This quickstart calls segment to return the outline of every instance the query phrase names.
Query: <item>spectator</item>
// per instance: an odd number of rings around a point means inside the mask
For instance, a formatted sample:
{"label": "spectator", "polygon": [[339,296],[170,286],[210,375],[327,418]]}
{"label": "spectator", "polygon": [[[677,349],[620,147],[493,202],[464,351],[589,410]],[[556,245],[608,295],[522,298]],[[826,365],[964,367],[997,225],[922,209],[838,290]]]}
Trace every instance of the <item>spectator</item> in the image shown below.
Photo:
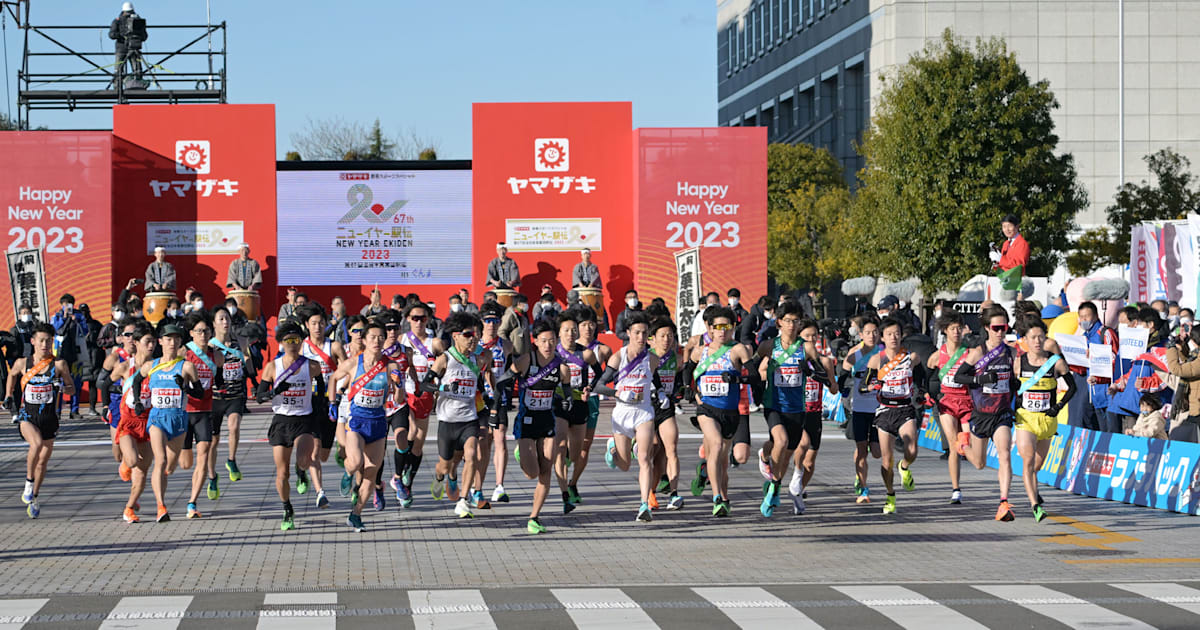
{"label": "spectator", "polygon": [[349,343],[349,336],[346,327],[347,317],[344,300],[339,296],[335,296],[331,302],[331,308],[329,318],[325,331],[325,336],[338,342],[344,344]]}
{"label": "spectator", "polygon": [[928,335],[936,347],[940,347],[944,342],[944,332],[940,330],[939,322],[945,309],[945,300],[939,299],[934,303],[932,316],[926,329]]}
{"label": "spectator", "polygon": [[188,303],[184,309],[185,315],[195,312],[203,313],[205,309],[205,305],[203,295],[198,291],[190,289],[188,297]]}
{"label": "spectator", "polygon": [[1133,426],[1125,430],[1125,434],[1138,437],[1162,439],[1167,439],[1166,424],[1161,412],[1162,404],[1157,395],[1150,393],[1142,395],[1140,402],[1140,413]]}
{"label": "spectator", "polygon": [[[1121,433],[1127,424],[1132,424],[1138,414],[1141,395],[1147,393],[1158,393],[1166,403],[1170,403],[1172,391],[1165,388],[1163,379],[1160,375],[1154,362],[1147,358],[1138,358],[1131,361],[1121,360],[1123,375],[1120,380],[1110,385],[1109,390],[1113,395],[1109,405],[1109,426],[1101,428],[1107,432]],[[1159,328],[1161,321],[1157,312],[1147,306],[1139,311],[1136,323],[1137,327],[1149,330],[1149,337],[1146,346],[1147,350],[1162,346],[1166,340],[1160,333]]]}
{"label": "spectator", "polygon": [[497,294],[493,291],[486,291],[483,295],[484,303],[497,303]]}
{"label": "spectator", "polygon": [[714,306],[720,306],[720,296],[718,292],[713,291],[705,294],[705,303],[693,319],[690,334],[691,336],[702,335],[707,331],[707,326],[704,319],[704,315],[707,310]]}
{"label": "spectator", "polygon": [[599,270],[597,266],[591,262],[591,249],[585,248],[580,251],[581,257],[581,262],[576,264],[572,273],[572,288],[577,288],[584,287],[602,289],[602,283]]}
{"label": "spectator", "polygon": [[1175,418],[1200,416],[1200,378],[1200,327],[1189,328],[1187,334],[1176,338],[1173,345],[1167,348],[1165,361],[1169,373],[1179,378],[1182,388],[1186,384],[1187,394],[1186,399],[1178,395],[1174,397]]}
{"label": "spectator", "polygon": [[59,346],[56,355],[70,366],[75,388],[70,403],[70,419],[80,419],[78,395],[82,387],[82,374],[86,363],[90,369],[91,358],[87,340],[89,329],[85,315],[74,308],[76,299],[70,294],[64,294],[60,299],[60,309],[52,316],[51,323],[55,330],[56,340]]}
{"label": "spectator", "polygon": [[617,316],[616,323],[615,332],[618,338],[624,342],[628,342],[628,318],[632,313],[642,311],[643,306],[638,297],[637,291],[632,288],[626,291],[625,298],[626,308]]}
{"label": "spectator", "polygon": [[464,311],[464,307],[462,302],[462,298],[457,293],[452,295],[448,298],[449,314],[455,314]]}
{"label": "spectator", "polygon": [[1120,326],[1135,327],[1139,310],[1137,306],[1130,305],[1121,309],[1118,314],[1118,321]]}
{"label": "spectator", "polygon": [[1088,396],[1076,396],[1080,401],[1078,415],[1073,412],[1068,414],[1069,425],[1100,431],[1102,426],[1109,426],[1106,412],[1109,402],[1108,387],[1119,374],[1119,363],[1114,359],[1118,356],[1119,348],[1117,333],[1100,322],[1098,309],[1093,302],[1085,301],[1077,308],[1078,322],[1078,329],[1075,334],[1085,337],[1089,344],[1106,344],[1110,346],[1114,360],[1113,369],[1106,374],[1097,373],[1085,367],[1070,366],[1079,391],[1088,391]]}
{"label": "spectator", "polygon": [[1002,244],[999,252],[993,251],[991,257],[994,263],[994,267],[1004,272],[1021,265],[1023,272],[1028,268],[1030,254],[1029,245],[1019,231],[1019,221],[1015,215],[1010,214],[1003,218],[1001,228],[1006,240]]}
{"label": "spectator", "polygon": [[[102,327],[99,321],[92,317],[87,303],[79,305],[79,310],[83,315],[88,325],[88,331],[86,341],[86,350],[90,360],[81,362],[81,380],[88,384],[88,396],[89,416],[94,417],[101,415],[96,411],[97,395],[97,380],[107,352],[99,347],[98,342],[99,333]],[[107,401],[100,401],[107,407]]]}
{"label": "spectator", "polygon": [[753,305],[738,328],[737,341],[745,345],[753,351],[757,351],[760,339],[759,334],[768,321],[773,318],[776,302],[769,296],[761,296],[757,302]]}
{"label": "spectator", "polygon": [[145,275],[146,292],[174,292],[176,288],[176,273],[172,264],[165,261],[165,249],[157,246],[154,250],[155,261],[148,265]]}
{"label": "spectator", "polygon": [[370,302],[360,310],[360,315],[368,318],[383,313],[386,309],[381,302],[381,292],[377,286],[370,292]]}
{"label": "spectator", "polygon": [[461,288],[458,293],[458,296],[465,312],[476,315],[479,315],[480,311],[477,305],[469,301],[469,291],[465,288]]}
{"label": "spectator", "polygon": [[259,263],[249,257],[250,248],[247,243],[241,243],[239,249],[239,257],[231,262],[227,272],[226,287],[241,290],[249,290],[258,291],[263,281]]}
{"label": "spectator", "polygon": [[236,299],[232,298],[227,298],[223,304],[223,306],[230,315],[231,319],[231,328],[236,336],[241,328],[247,324],[248,320],[246,314],[242,312],[237,303]]}
{"label": "spectator", "polygon": [[16,346],[17,358],[27,358],[31,356],[33,351],[32,344],[33,326],[38,322],[33,316],[33,310],[26,304],[22,304],[18,310],[18,318],[10,332],[14,338],[14,343]]}
{"label": "spectator", "polygon": [[815,304],[819,297],[818,291],[814,288],[809,288],[801,294],[797,300],[805,316],[810,319],[817,320],[818,318],[815,311]]}
{"label": "spectator", "polygon": [[436,303],[431,301],[425,304],[429,310],[429,319],[427,323],[427,328],[428,334],[434,337],[441,337],[444,323],[442,319],[438,318],[435,313],[436,311]]}
{"label": "spectator", "polygon": [[542,286],[542,293],[538,301],[534,306],[531,315],[534,322],[546,317],[557,317],[561,314],[563,309],[554,296],[549,285]]}
{"label": "spectator", "polygon": [[168,300],[167,305],[162,318],[156,326],[156,334],[160,334],[164,327],[168,325],[174,325],[182,327],[183,314],[180,299],[173,297]]}
{"label": "spectator", "polygon": [[488,263],[486,286],[498,289],[516,289],[520,287],[521,282],[519,269],[515,261],[507,257],[507,249],[505,243],[497,243],[497,257]]}
{"label": "spectator", "polygon": [[97,344],[100,349],[106,352],[118,344],[117,336],[127,321],[127,316],[126,307],[123,303],[119,302],[113,305],[111,311],[111,321],[100,329],[97,339]]}
{"label": "spectator", "polygon": [[519,293],[514,296],[513,306],[506,309],[498,330],[500,336],[508,339],[514,348],[514,356],[522,356],[529,350],[529,323],[525,315],[529,307],[527,297]]}
{"label": "spectator", "polygon": [[298,291],[295,287],[289,287],[286,291],[286,299],[285,303],[281,305],[277,318],[279,324],[291,318],[298,304],[296,304]]}
{"label": "spectator", "polygon": [[740,304],[740,290],[736,288],[730,288],[727,293],[727,298],[730,308],[734,313],[737,320],[736,325],[740,325],[742,321],[748,314],[747,310]]}

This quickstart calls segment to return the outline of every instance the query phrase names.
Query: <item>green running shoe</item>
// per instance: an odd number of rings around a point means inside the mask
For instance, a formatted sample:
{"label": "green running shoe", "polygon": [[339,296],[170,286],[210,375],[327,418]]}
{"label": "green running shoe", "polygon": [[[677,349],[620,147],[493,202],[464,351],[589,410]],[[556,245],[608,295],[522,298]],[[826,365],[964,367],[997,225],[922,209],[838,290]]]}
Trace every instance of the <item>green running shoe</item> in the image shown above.
{"label": "green running shoe", "polygon": [[[571,503],[577,505],[581,503],[581,496],[580,496],[576,485],[568,485],[568,491],[569,499]],[[505,493],[504,498],[504,502],[507,502],[507,496]]]}
{"label": "green running shoe", "polygon": [[546,530],[545,526],[541,524],[537,518],[531,518],[527,523],[527,529],[528,533],[533,534],[537,534],[544,533]]}
{"label": "green running shoe", "polygon": [[341,497],[349,497],[353,488],[353,479],[349,472],[344,472],[340,483],[339,490]]}
{"label": "green running shoe", "polygon": [[445,479],[438,479],[435,474],[434,480],[433,478],[430,489],[431,494],[434,499],[439,500],[446,498],[445,489]]}
{"label": "green running shoe", "polygon": [[863,485],[861,480],[856,474],[854,484],[855,495],[859,497],[862,493]]}
{"label": "green running shoe", "polygon": [[908,491],[914,490],[915,486],[915,482],[910,469],[898,464],[900,470],[903,488]]}
{"label": "green running shoe", "polygon": [[286,514],[280,524],[281,531],[288,531],[295,529],[294,519],[292,514]]}
{"label": "green running shoe", "polygon": [[240,481],[243,477],[235,460],[227,460],[225,465],[228,472],[228,475],[231,482]]}
{"label": "green running shoe", "polygon": [[297,479],[297,492],[302,495],[307,493],[309,486],[309,479],[306,471],[302,471],[298,466],[296,469]]}
{"label": "green running shoe", "polygon": [[338,466],[344,468],[345,457],[345,453],[343,447],[338,443],[335,447],[335,460]]}
{"label": "green running shoe", "polygon": [[882,513],[886,515],[891,514],[895,514],[896,510],[896,497],[893,495],[888,495],[886,498],[885,505],[883,506]]}
{"label": "green running shoe", "polygon": [[1045,510],[1041,504],[1036,504],[1032,509],[1036,521],[1040,522],[1046,518],[1047,514]]}
{"label": "green running shoe", "polygon": [[665,492],[669,489],[670,485],[668,476],[664,474],[661,478],[656,488],[656,492]]}
{"label": "green running shoe", "polygon": [[207,497],[211,500],[217,500],[220,496],[220,492],[218,486],[218,481],[217,477],[211,477],[207,485]]}
{"label": "green running shoe", "polygon": [[356,530],[356,532],[364,532],[367,531],[360,515],[351,512],[347,519],[347,524]]}

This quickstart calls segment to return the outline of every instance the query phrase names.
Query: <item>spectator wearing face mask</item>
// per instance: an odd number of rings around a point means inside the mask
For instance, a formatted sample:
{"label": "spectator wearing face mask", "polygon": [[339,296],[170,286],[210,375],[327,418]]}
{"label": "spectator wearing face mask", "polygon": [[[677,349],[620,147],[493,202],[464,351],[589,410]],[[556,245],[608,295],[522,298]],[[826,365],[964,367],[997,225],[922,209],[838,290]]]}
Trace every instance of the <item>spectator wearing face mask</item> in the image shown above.
{"label": "spectator wearing face mask", "polygon": [[76,393],[71,398],[70,419],[80,419],[78,394],[83,384],[82,373],[90,371],[91,355],[88,346],[89,327],[86,316],[75,308],[75,298],[70,294],[64,294],[60,299],[60,309],[52,316],[51,323],[55,330],[57,350],[56,355],[70,366]]}
{"label": "spectator wearing face mask", "polygon": [[161,335],[161,331],[168,325],[182,326],[182,322],[184,315],[181,302],[177,298],[171,297],[168,302],[163,317],[156,326],[157,334]]}
{"label": "spectator wearing face mask", "polygon": [[18,318],[14,326],[10,331],[17,347],[17,358],[27,358],[32,356],[33,349],[32,342],[33,328],[37,321],[33,316],[33,311],[28,305],[22,304],[18,310]]}
{"label": "spectator wearing face mask", "polygon": [[643,306],[638,298],[637,290],[629,289],[625,295],[625,300],[626,308],[617,316],[615,330],[616,335],[624,342],[628,342],[628,319],[632,314],[643,310]]}
{"label": "spectator wearing face mask", "polygon": [[205,305],[203,296],[200,292],[193,289],[194,290],[189,290],[188,302],[184,309],[184,315],[195,312],[200,313],[204,312]]}
{"label": "spectator wearing face mask", "polygon": [[753,304],[738,329],[737,341],[756,351],[761,340],[760,334],[766,324],[773,319],[776,306],[776,301],[769,296],[761,296],[757,302]]}
{"label": "spectator wearing face mask", "polygon": [[708,292],[705,297],[705,305],[697,314],[692,321],[691,336],[701,335],[707,332],[707,325],[704,319],[704,313],[711,307],[716,306],[720,306],[720,295],[716,292]]}
{"label": "spectator wearing face mask", "polygon": [[106,353],[118,344],[117,340],[117,336],[123,327],[128,318],[126,307],[123,303],[113,304],[111,311],[111,321],[103,326],[100,330],[97,341],[98,347]]}
{"label": "spectator wearing face mask", "polygon": [[529,311],[528,298],[523,294],[518,293],[514,297],[513,305],[505,310],[498,331],[498,335],[508,339],[514,348],[514,356],[521,356],[528,351],[530,346],[529,331],[529,322],[525,315]]}
{"label": "spectator wearing face mask", "polygon": [[532,320],[535,322],[543,318],[550,317],[558,317],[562,312],[562,308],[554,296],[549,284],[542,287],[542,293],[538,301],[533,307],[531,314]]}
{"label": "spectator wearing face mask", "polygon": [[730,308],[735,314],[737,321],[735,325],[740,325],[744,318],[748,315],[748,311],[740,304],[740,290],[736,288],[730,288],[727,293],[727,300]]}

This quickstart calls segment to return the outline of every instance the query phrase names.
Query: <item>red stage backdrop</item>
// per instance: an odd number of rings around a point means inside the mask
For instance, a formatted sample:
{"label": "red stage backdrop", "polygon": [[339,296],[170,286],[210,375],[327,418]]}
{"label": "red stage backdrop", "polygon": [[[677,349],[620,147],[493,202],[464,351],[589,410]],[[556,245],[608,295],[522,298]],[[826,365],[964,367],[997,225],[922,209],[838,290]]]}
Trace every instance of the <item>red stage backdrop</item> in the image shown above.
{"label": "red stage backdrop", "polygon": [[263,269],[262,310],[269,320],[278,311],[279,297],[276,287],[276,206],[274,105],[132,105],[113,107],[113,228],[118,246],[115,258],[113,290],[118,292],[129,278],[143,278],[155,244],[165,246],[177,273],[179,299],[190,285],[201,291],[209,308],[224,300],[226,273],[240,242],[247,242]]}
{"label": "red stage backdrop", "polygon": [[495,257],[496,242],[511,240],[510,255],[519,265],[522,275],[521,291],[535,301],[543,284],[550,284],[560,301],[564,301],[581,247],[590,247],[603,278],[606,305],[611,321],[622,308],[624,292],[634,283],[634,254],[632,198],[632,114],[629,102],[607,103],[477,103],[473,105],[473,296],[482,295],[488,263]]}
{"label": "red stage backdrop", "polygon": [[[6,251],[39,248],[43,250],[49,314],[57,310],[58,298],[64,293],[73,293],[77,306],[87,303],[96,319],[108,321],[111,302],[111,235],[109,219],[111,196],[111,135],[107,132],[66,132],[35,131],[0,133],[0,202],[5,208],[6,221],[2,225]],[[14,310],[5,272],[6,285],[0,293],[0,328],[7,329],[13,326]]]}
{"label": "red stage backdrop", "polygon": [[695,247],[699,248],[703,292],[718,291],[724,304],[728,288],[739,288],[746,308],[767,291],[767,164],[766,129],[761,127],[685,128],[641,129],[636,131],[637,144],[636,283],[642,296],[662,296],[674,315],[677,311],[675,251]]}

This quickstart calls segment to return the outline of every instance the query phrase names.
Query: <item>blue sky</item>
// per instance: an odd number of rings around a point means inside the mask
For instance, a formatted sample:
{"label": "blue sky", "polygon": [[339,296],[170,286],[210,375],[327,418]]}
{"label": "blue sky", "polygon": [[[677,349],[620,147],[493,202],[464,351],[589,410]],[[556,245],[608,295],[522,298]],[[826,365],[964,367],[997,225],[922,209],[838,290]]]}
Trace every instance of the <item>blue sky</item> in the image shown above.
{"label": "blue sky", "polygon": [[[267,0],[212,0],[213,22],[228,22],[229,100],[233,103],[276,103],[277,152],[280,157],[291,147],[289,134],[305,127],[308,117],[370,122],[379,117],[384,130],[396,134],[410,130],[436,141],[441,159],[471,157],[471,102],[495,101],[632,100],[634,126],[710,126],[716,123],[715,1],[711,0],[522,0],[511,2],[472,0],[345,0],[330,2]],[[32,0],[32,24],[109,24],[122,3],[90,0]],[[151,24],[204,24],[205,0],[139,0],[134,6]],[[105,112],[33,112],[32,123],[56,128],[111,128],[111,113]],[[9,98],[4,109],[16,115],[16,72],[22,57],[21,32],[7,20]],[[111,43],[96,30],[76,33],[78,43],[111,51]],[[153,29],[146,50],[158,50],[169,36],[156,38]]]}

